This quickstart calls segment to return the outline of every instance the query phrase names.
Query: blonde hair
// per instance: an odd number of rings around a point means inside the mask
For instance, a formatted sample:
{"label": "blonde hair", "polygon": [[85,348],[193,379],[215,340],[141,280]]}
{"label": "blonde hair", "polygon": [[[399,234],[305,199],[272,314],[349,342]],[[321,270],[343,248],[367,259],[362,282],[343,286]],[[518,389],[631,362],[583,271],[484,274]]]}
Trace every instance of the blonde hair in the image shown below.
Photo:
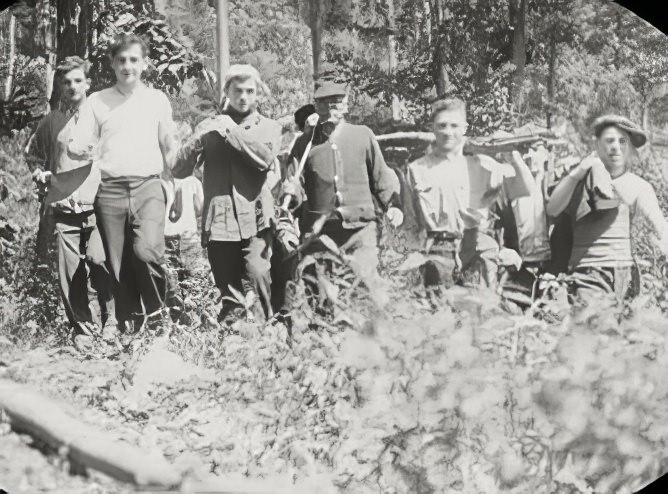
{"label": "blonde hair", "polygon": [[259,91],[266,96],[270,96],[271,92],[269,88],[262,80],[258,70],[249,64],[232,64],[224,77],[224,91],[227,92],[231,83],[234,81],[245,81],[252,78],[254,80]]}
{"label": "blonde hair", "polygon": [[466,103],[462,100],[458,98],[450,98],[438,100],[432,104],[431,114],[432,122],[438,114],[443,111],[451,111],[460,112],[466,120]]}

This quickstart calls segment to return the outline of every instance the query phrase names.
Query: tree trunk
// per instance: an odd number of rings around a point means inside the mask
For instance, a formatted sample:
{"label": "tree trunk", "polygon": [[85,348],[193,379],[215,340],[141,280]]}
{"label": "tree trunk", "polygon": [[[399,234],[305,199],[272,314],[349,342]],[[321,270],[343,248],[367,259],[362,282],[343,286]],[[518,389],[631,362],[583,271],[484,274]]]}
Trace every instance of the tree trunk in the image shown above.
{"label": "tree trunk", "polygon": [[523,84],[526,62],[526,26],[527,0],[513,0],[511,3],[510,16],[511,24],[513,28],[513,62],[515,66],[515,71],[511,96],[512,102],[517,110],[519,110],[521,103],[520,99],[521,95],[521,89]]}
{"label": "tree trunk", "polygon": [[[392,84],[394,84],[394,78],[397,68],[396,41],[395,36],[396,26],[395,17],[394,0],[387,0],[388,7],[387,16],[388,38],[387,37],[389,58],[388,63],[388,72],[392,80]],[[392,102],[392,120],[396,122],[401,121],[401,113],[399,97],[393,92],[391,96]]]}
{"label": "tree trunk", "polygon": [[15,66],[16,48],[16,17],[10,13],[8,35],[9,51],[7,59],[8,66],[7,77],[5,81],[4,94],[4,99],[6,102],[10,98],[12,91]]}
{"label": "tree trunk", "polygon": [[556,90],[556,75],[557,53],[557,44],[554,36],[550,36],[549,53],[548,67],[547,90],[548,107],[547,109],[546,120],[547,128],[551,130],[552,122],[552,113],[554,106],[554,102]]}
{"label": "tree trunk", "polygon": [[425,31],[427,35],[427,42],[430,47],[432,43],[432,18],[430,0],[425,0],[424,5],[424,11]]}
{"label": "tree trunk", "polygon": [[432,64],[434,81],[436,88],[437,97],[442,98],[447,94],[450,84],[447,68],[447,49],[445,36],[443,32],[443,25],[445,20],[444,11],[444,0],[434,0],[431,10],[432,17],[431,26],[434,32],[432,39],[435,39]]}
{"label": "tree trunk", "polygon": [[78,56],[83,58],[87,58],[91,50],[90,41],[90,33],[93,28],[93,2],[86,0],[56,0],[57,16],[57,37],[56,46],[57,60],[60,61],[69,56]]}
{"label": "tree trunk", "polygon": [[228,0],[217,0],[216,6],[217,20],[217,61],[218,75],[217,73],[219,96],[219,104],[221,103],[224,93],[224,76],[228,72],[230,65],[229,19],[229,4]]}
{"label": "tree trunk", "polygon": [[322,35],[324,16],[324,4],[323,0],[312,0],[310,3],[310,24],[312,48],[313,70],[314,78],[318,78],[320,74],[320,69],[322,46]]}

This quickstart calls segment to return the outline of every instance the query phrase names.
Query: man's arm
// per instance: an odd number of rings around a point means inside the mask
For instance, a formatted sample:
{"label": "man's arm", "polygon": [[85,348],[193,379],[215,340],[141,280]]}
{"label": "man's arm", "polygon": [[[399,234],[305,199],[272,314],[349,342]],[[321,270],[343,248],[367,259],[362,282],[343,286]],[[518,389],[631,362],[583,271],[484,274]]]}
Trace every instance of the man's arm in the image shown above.
{"label": "man's arm", "polygon": [[39,123],[36,130],[30,138],[25,150],[25,157],[28,168],[33,175],[38,171],[44,171],[49,169],[49,166],[47,154],[48,144],[46,136],[47,117],[44,117]]}
{"label": "man's arm", "polygon": [[174,138],[175,126],[172,115],[172,110],[170,102],[164,94],[160,93],[161,97],[158,134],[159,144],[163,158],[165,171],[172,170],[176,163],[176,155],[178,148]]}
{"label": "man's arm", "polygon": [[393,207],[401,209],[400,192],[400,185],[399,180],[396,174],[386,163],[383,157],[379,144],[372,131],[368,128],[368,141],[366,151],[366,161],[370,182],[371,192],[378,200],[386,211],[391,207]]}
{"label": "man's arm", "polygon": [[207,133],[199,136],[192,135],[174,154],[174,164],[171,170],[174,178],[185,178],[191,175],[197,164],[199,157],[203,151],[204,145],[206,141]]}
{"label": "man's arm", "polygon": [[408,167],[407,179],[410,191],[410,195],[413,202],[414,208],[417,213],[417,219],[419,229],[435,231],[439,228],[425,209],[421,199],[420,198],[418,190],[420,186],[413,168],[413,164],[409,164]]}
{"label": "man's arm", "polygon": [[515,176],[505,178],[504,183],[508,202],[523,197],[530,196],[533,188],[534,178],[529,168],[518,151],[513,151],[507,159],[515,171]]}
{"label": "man's arm", "polygon": [[648,182],[643,181],[643,186],[639,188],[636,201],[636,205],[640,213],[648,220],[659,239],[658,245],[664,254],[668,256],[668,223],[662,211],[654,189]]}
{"label": "man's arm", "polygon": [[584,180],[590,169],[600,160],[596,153],[592,153],[584,159],[561,179],[550,196],[546,205],[546,213],[551,217],[555,218],[565,210],[571,202],[573,195],[581,181]]}

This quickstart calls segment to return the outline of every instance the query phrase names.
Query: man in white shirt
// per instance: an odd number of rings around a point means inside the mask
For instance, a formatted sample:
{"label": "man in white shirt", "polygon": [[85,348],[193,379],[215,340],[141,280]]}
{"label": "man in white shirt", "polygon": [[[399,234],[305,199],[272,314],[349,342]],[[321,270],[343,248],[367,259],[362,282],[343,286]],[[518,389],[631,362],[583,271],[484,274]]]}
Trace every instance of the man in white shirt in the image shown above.
{"label": "man in white shirt", "polygon": [[459,99],[439,100],[432,106],[432,118],[435,140],[428,154],[408,165],[408,179],[415,196],[416,208],[422,228],[426,236],[425,251],[446,254],[438,261],[429,261],[424,267],[425,285],[430,286],[446,283],[455,267],[460,274],[479,273],[480,284],[492,289],[496,289],[498,268],[497,259],[499,248],[493,232],[494,219],[489,208],[496,203],[503,186],[511,199],[529,194],[529,188],[523,181],[518,169],[523,164],[511,159],[512,165],[504,165],[485,155],[464,156],[463,151],[467,126],[465,102]]}
{"label": "man in white shirt", "polygon": [[96,202],[96,210],[107,255],[107,260],[115,280],[114,285],[118,323],[156,323],[162,320],[166,287],[164,267],[165,242],[164,237],[165,199],[160,180],[163,171],[172,167],[175,148],[172,135],[173,124],[171,106],[165,94],[143,84],[141,76],[146,67],[147,47],[142,39],[132,34],[120,34],[110,46],[110,56],[116,79],[116,85],[91,95],[80,111],[79,121],[70,141],[69,152],[76,156],[92,156],[99,164],[102,180]]}

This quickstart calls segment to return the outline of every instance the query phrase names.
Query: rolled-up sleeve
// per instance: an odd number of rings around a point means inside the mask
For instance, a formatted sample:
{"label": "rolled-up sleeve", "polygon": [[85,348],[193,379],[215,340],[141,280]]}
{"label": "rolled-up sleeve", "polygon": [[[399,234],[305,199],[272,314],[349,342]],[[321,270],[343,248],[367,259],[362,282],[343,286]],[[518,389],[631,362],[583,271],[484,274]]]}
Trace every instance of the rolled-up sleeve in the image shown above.
{"label": "rolled-up sleeve", "polygon": [[366,157],[367,170],[369,174],[371,190],[373,194],[380,203],[386,210],[390,207],[396,207],[401,208],[400,191],[400,183],[397,175],[386,163],[377,140],[371,129],[367,128],[368,134],[368,139]]}

